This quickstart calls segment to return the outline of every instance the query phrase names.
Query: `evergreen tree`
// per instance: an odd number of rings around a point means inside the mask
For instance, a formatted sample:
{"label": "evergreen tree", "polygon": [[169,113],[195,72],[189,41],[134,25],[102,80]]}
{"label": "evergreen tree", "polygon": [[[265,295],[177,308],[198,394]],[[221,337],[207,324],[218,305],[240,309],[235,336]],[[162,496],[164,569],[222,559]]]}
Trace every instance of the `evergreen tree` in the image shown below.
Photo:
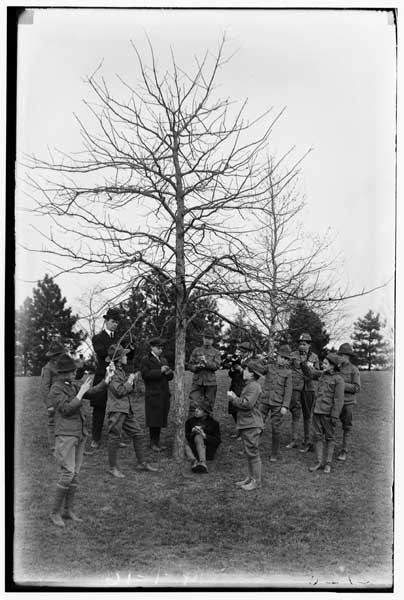
{"label": "evergreen tree", "polygon": [[16,354],[25,374],[39,375],[43,366],[47,362],[46,353],[51,341],[57,339],[73,350],[80,344],[82,334],[72,331],[77,320],[77,316],[72,315],[71,308],[66,306],[66,298],[62,297],[60,287],[46,274],[44,279],[38,282],[37,287],[33,289],[33,297],[26,299],[16,315]]}
{"label": "evergreen tree", "polygon": [[363,318],[359,318],[354,324],[354,332],[351,337],[353,341],[353,347],[358,364],[366,366],[368,371],[378,364],[383,364],[384,358],[386,354],[386,344],[383,340],[383,334],[379,331],[386,325],[381,320],[379,312],[376,314],[370,309]]}
{"label": "evergreen tree", "polygon": [[323,322],[318,315],[303,302],[298,302],[295,306],[289,318],[287,334],[293,346],[297,346],[298,344],[299,338],[302,333],[309,333],[312,339],[311,346],[314,351],[319,355],[323,354],[323,349],[328,344],[330,337],[326,330]]}

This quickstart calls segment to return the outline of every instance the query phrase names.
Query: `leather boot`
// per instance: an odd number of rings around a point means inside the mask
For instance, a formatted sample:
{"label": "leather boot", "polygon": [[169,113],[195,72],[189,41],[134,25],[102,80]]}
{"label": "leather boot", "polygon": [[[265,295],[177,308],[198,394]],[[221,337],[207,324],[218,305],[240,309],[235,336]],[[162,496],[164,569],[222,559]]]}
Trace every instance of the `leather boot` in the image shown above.
{"label": "leather boot", "polygon": [[116,468],[117,466],[118,445],[117,441],[113,440],[108,442],[108,455],[109,465],[111,469]]}
{"label": "leather boot", "polygon": [[73,511],[74,499],[77,488],[77,484],[74,483],[69,486],[65,499],[65,510],[63,516],[64,518],[72,520],[76,522],[82,522],[83,520],[75,515]]}
{"label": "leather boot", "polygon": [[315,444],[316,464],[311,467],[310,466],[308,471],[313,472],[322,468],[323,450],[323,444],[322,440],[318,440],[314,442],[316,443]]}
{"label": "leather boot", "polygon": [[61,514],[62,506],[69,488],[63,487],[58,484],[56,487],[56,492],[53,505],[51,515],[50,513],[50,518],[54,525],[61,527],[65,527],[65,524],[62,518]]}
{"label": "leather boot", "polygon": [[280,433],[276,432],[272,432],[272,440],[270,461],[275,463],[278,459],[278,457],[280,442]]}
{"label": "leather boot", "polygon": [[156,472],[159,470],[151,465],[145,460],[144,445],[143,435],[135,435],[133,438],[133,445],[138,463],[139,469],[142,470],[152,472]]}
{"label": "leather boot", "polygon": [[331,471],[331,465],[335,446],[335,442],[333,441],[329,441],[328,443],[327,441],[326,459],[324,469],[324,473],[330,473]]}
{"label": "leather boot", "polygon": [[292,436],[292,440],[286,446],[287,449],[291,449],[297,447],[298,445],[297,439],[298,441],[298,435],[296,429],[296,425],[292,420],[291,430]]}

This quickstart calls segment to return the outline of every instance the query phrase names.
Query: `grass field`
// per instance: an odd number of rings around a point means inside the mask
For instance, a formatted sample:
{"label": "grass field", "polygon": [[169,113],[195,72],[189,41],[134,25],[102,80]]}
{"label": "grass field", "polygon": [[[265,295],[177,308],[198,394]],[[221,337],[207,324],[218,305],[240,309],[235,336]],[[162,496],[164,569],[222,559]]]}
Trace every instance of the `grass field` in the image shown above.
{"label": "grass field", "polygon": [[[369,588],[390,586],[392,582],[392,492],[393,420],[392,373],[362,373],[362,388],[355,414],[352,450],[345,465],[335,461],[331,475],[307,472],[314,455],[286,449],[290,418],[286,417],[282,437],[282,462],[268,463],[271,436],[269,428],[264,432],[261,447],[264,480],[262,489],[248,493],[238,490],[233,483],[245,473],[245,459],[237,454],[241,443],[229,439],[233,429],[225,397],[229,382],[226,373],[220,372],[215,416],[221,423],[223,442],[208,475],[191,474],[188,463],[180,468],[165,452],[159,461],[160,473],[136,472],[132,447],[120,450],[120,467],[127,476],[124,480],[113,479],[107,472],[106,442],[96,455],[85,457],[76,503],[77,513],[86,521],[79,525],[68,522],[64,531],[53,526],[48,518],[58,472],[46,447],[45,411],[38,394],[38,378],[18,378],[16,384],[14,580],[22,584],[81,586],[242,586],[332,588]],[[169,428],[162,435],[170,447],[173,431]],[[338,424],[338,440],[342,438]]]}

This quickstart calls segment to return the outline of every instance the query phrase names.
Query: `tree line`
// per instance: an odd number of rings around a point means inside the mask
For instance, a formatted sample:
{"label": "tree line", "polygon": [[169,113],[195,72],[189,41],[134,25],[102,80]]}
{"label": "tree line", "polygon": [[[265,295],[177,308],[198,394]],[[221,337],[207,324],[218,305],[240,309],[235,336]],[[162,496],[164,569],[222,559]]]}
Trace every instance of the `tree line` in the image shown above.
{"label": "tree line", "polygon": [[[60,339],[73,354],[80,348],[90,364],[94,360],[91,343],[91,333],[83,324],[85,320],[83,316],[73,313],[59,287],[47,273],[33,290],[32,297],[27,297],[16,313],[15,362],[16,373],[20,375],[39,375],[47,359],[45,355],[51,341]],[[133,342],[136,351],[129,369],[137,369],[141,360],[148,350],[148,338],[158,335],[166,339],[165,355],[170,365],[175,365],[175,291],[162,276],[153,276],[142,282],[142,286],[132,290],[128,298],[120,303],[118,307],[122,315],[117,332],[124,345]],[[225,367],[227,357],[232,355],[238,342],[249,341],[257,354],[267,354],[267,336],[263,328],[247,320],[239,311],[231,321],[220,318],[216,300],[210,298],[200,300],[189,306],[190,325],[187,330],[186,341],[186,362],[193,348],[199,345],[204,328],[208,326],[216,332],[218,346],[221,352]],[[366,315],[355,322],[352,338],[356,364],[369,370],[376,368],[390,368],[392,364],[392,349],[382,332],[384,323],[379,314],[369,310]],[[277,331],[276,342],[297,345],[300,334],[304,331],[311,332],[313,350],[321,356],[329,343],[330,337],[322,320],[316,313],[302,302],[296,302],[288,317],[286,329]]]}

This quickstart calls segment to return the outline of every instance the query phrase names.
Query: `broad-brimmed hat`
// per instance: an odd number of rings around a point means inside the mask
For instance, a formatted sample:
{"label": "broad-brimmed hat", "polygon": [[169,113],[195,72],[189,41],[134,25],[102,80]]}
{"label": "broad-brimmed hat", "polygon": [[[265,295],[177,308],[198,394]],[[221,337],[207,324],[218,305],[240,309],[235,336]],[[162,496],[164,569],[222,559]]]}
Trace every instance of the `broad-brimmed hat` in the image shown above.
{"label": "broad-brimmed hat", "polygon": [[308,333],[302,333],[299,338],[299,341],[303,341],[310,342],[312,341],[311,335]]}
{"label": "broad-brimmed hat", "polygon": [[289,345],[285,344],[279,347],[277,351],[277,354],[285,358],[288,358],[289,360],[291,353],[291,349]]}
{"label": "broad-brimmed hat", "polygon": [[167,341],[163,338],[156,336],[151,338],[150,338],[148,342],[150,346],[150,347],[155,346],[164,346],[164,345],[166,342]]}
{"label": "broad-brimmed hat", "polygon": [[335,353],[331,353],[330,351],[325,357],[326,359],[335,366],[338,367],[340,363],[338,355]]}
{"label": "broad-brimmed hat", "polygon": [[105,315],[103,315],[103,318],[106,320],[115,319],[113,320],[119,321],[121,318],[121,314],[119,310],[115,308],[108,308],[108,309]]}
{"label": "broad-brimmed hat", "polygon": [[52,357],[67,353],[65,348],[64,345],[59,342],[55,341],[52,341],[46,354],[47,357]]}
{"label": "broad-brimmed hat", "polygon": [[75,362],[71,356],[67,354],[62,354],[58,359],[56,365],[56,366],[58,373],[65,373],[74,371],[78,368],[77,367]]}
{"label": "broad-brimmed hat", "polygon": [[249,342],[245,341],[238,344],[237,345],[239,349],[249,351],[253,350],[253,345]]}
{"label": "broad-brimmed hat", "polygon": [[265,374],[266,369],[263,364],[259,361],[255,360],[250,360],[246,365],[249,370],[261,376]]}
{"label": "broad-brimmed hat", "polygon": [[338,352],[338,354],[341,355],[346,354],[344,355],[354,356],[354,353],[352,347],[349,343],[344,343],[339,347]]}
{"label": "broad-brimmed hat", "polygon": [[214,339],[216,336],[214,329],[210,327],[206,327],[208,328],[205,328],[202,334],[203,337]]}
{"label": "broad-brimmed hat", "polygon": [[128,349],[126,349],[122,346],[118,344],[112,344],[108,349],[108,355],[105,360],[105,362],[109,363],[113,360],[118,360],[122,357],[128,354],[131,351]]}

